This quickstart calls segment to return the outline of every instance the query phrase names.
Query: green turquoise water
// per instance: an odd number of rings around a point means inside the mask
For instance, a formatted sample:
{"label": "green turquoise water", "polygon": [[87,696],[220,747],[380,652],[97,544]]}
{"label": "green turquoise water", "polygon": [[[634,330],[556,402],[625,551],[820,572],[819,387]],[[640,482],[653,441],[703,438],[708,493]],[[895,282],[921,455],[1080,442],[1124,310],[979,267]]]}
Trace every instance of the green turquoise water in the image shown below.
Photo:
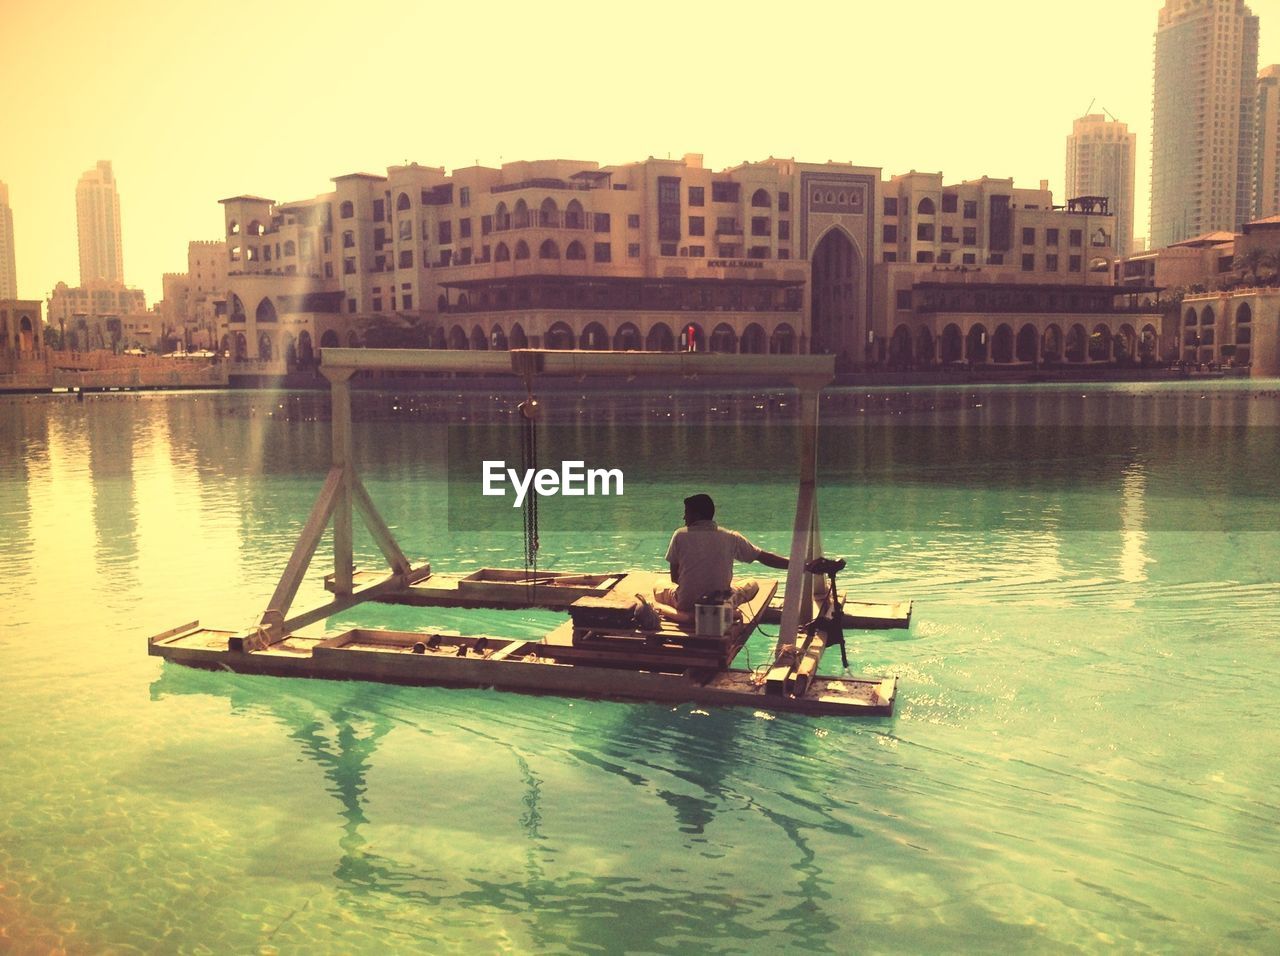
{"label": "green turquoise water", "polygon": [[[209,626],[247,626],[264,608],[328,466],[328,415],[323,395],[205,393],[4,398],[0,410],[0,952],[144,952],[1274,952],[1280,949],[1280,588],[1280,382],[832,392],[824,406],[821,518],[825,550],[850,560],[843,581],[855,597],[915,600],[911,630],[849,634],[854,670],[900,675],[896,716],[869,720],[818,719],[721,709],[252,677],[183,669],[146,656],[145,637],[198,617]],[[711,490],[723,520],[771,550],[787,550],[794,493],[792,401],[780,393],[745,391],[688,395],[547,393],[543,461],[574,452],[627,470],[623,498],[544,499],[541,566],[567,570],[658,567],[685,493]],[[519,512],[479,500],[468,456],[508,440],[509,398],[450,394],[357,396],[357,461],[368,488],[408,553],[447,573],[523,562]],[[441,627],[532,637],[560,618],[546,613],[417,611],[375,606],[352,610],[328,626]],[[326,542],[295,607],[321,602]],[[739,663],[759,665],[772,641],[759,635]],[[379,565],[377,548],[359,535],[360,566]]]}

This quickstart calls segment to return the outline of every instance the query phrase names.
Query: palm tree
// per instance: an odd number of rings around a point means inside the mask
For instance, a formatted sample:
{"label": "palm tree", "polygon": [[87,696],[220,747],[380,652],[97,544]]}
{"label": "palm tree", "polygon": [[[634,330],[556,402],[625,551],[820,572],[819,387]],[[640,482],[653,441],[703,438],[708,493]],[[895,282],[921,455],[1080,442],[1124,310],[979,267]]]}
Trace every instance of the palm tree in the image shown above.
{"label": "palm tree", "polygon": [[1251,276],[1256,285],[1261,270],[1268,267],[1274,267],[1274,256],[1260,247],[1254,247],[1241,254],[1236,256],[1233,261],[1233,268],[1239,273],[1242,280],[1247,276]]}

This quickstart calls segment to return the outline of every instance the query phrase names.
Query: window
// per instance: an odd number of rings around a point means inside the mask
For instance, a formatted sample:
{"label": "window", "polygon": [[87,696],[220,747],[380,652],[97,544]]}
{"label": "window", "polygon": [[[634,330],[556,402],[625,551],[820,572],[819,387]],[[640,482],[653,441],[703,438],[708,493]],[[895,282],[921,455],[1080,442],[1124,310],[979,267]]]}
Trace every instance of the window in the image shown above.
{"label": "window", "polygon": [[1055,272],[1059,271],[1059,256],[1056,254],[1047,254],[1045,262],[1045,267],[1047,271]]}
{"label": "window", "polygon": [[398,266],[402,269],[413,268],[413,254],[412,250],[407,249],[400,251],[398,259]]}
{"label": "window", "polygon": [[347,311],[350,313],[355,313],[357,310],[357,300],[354,298],[347,298]]}
{"label": "window", "polygon": [[340,209],[339,216],[343,219],[349,219],[354,217],[354,204],[350,201],[345,201],[340,204]]}
{"label": "window", "polygon": [[[680,178],[663,176],[658,178],[658,237],[660,241],[674,242],[680,240],[681,203],[680,205],[681,183]],[[635,225],[639,227],[639,219],[637,215]]]}
{"label": "window", "polygon": [[701,216],[690,216],[688,219],[688,231],[690,236],[705,236],[705,218]]}
{"label": "window", "polygon": [[1022,245],[1034,245],[1036,240],[1035,235],[1035,229],[1030,227],[1024,227],[1022,230]]}
{"label": "window", "polygon": [[355,274],[356,270],[355,261],[356,263],[355,257],[346,257],[343,261],[343,273],[347,275]]}
{"label": "window", "polygon": [[639,258],[641,253],[641,248],[639,243],[629,243],[627,249],[628,258]]}
{"label": "window", "polygon": [[1045,239],[1046,245],[1056,247],[1059,243],[1059,230],[1056,228],[1046,228]]}
{"label": "window", "polygon": [[459,249],[456,255],[454,264],[459,265],[467,265],[471,263],[472,259],[472,250],[470,246]]}
{"label": "window", "polygon": [[379,295],[372,298],[372,311],[382,311],[382,299]]}
{"label": "window", "polygon": [[342,242],[343,248],[352,248],[355,246],[354,233],[353,231],[345,231],[342,235]]}
{"label": "window", "polygon": [[785,249],[779,249],[777,253],[777,258],[780,260],[786,260],[791,259],[790,250],[783,248]]}
{"label": "window", "polygon": [[934,225],[930,223],[919,223],[917,226],[916,237],[918,241],[933,241],[934,237]]}
{"label": "window", "polygon": [[934,253],[931,251],[921,251],[916,253],[916,263],[930,263],[934,262]]}
{"label": "window", "polygon": [[481,217],[481,235],[488,235],[492,232],[493,226],[493,219],[492,215],[486,215]]}
{"label": "window", "polygon": [[374,221],[383,221],[386,219],[385,210],[385,202],[381,199],[376,199],[373,204],[373,217]]}
{"label": "window", "polygon": [[739,198],[739,186],[737,183],[720,181],[722,182],[712,182],[712,202],[737,202]]}
{"label": "window", "polygon": [[272,249],[269,243],[268,245],[264,246],[263,253],[263,257],[264,261],[270,261],[272,257]]}
{"label": "window", "polygon": [[963,245],[972,246],[977,244],[977,231],[976,227],[963,227],[962,234]]}
{"label": "window", "polygon": [[751,201],[752,207],[759,208],[772,208],[771,197],[767,191],[762,188],[756,190],[753,194]]}
{"label": "window", "polygon": [[958,196],[953,193],[943,193],[942,198],[941,205],[943,213],[955,213],[958,209]]}
{"label": "window", "polygon": [[459,220],[459,232],[460,238],[470,238],[472,235],[472,220],[468,218]]}
{"label": "window", "polygon": [[705,257],[705,246],[701,245],[690,245],[688,249],[690,257]]}
{"label": "window", "polygon": [[[606,233],[610,231],[611,227],[610,213],[594,213],[594,231],[598,233]],[[609,261],[608,259],[602,260],[598,259],[595,261]]]}
{"label": "window", "polygon": [[741,230],[738,225],[737,221],[732,217],[717,217],[716,233],[721,234],[730,234],[734,235],[741,234]]}
{"label": "window", "polygon": [[789,192],[783,191],[778,194],[778,210],[781,212],[788,212],[790,208],[790,201]]}
{"label": "window", "polygon": [[887,216],[898,216],[898,197],[885,196],[883,200],[883,214]]}
{"label": "window", "polygon": [[701,207],[705,205],[705,187],[697,186],[690,186],[688,192],[688,205],[692,207]]}
{"label": "window", "polygon": [[375,249],[381,249],[387,244],[388,238],[387,230],[383,227],[377,227],[374,231],[374,241]]}
{"label": "window", "polygon": [[676,242],[665,242],[660,244],[660,256],[678,256],[678,247]]}
{"label": "window", "polygon": [[1035,258],[1034,254],[1023,254],[1021,257],[1021,267],[1022,271],[1034,271],[1035,267]]}
{"label": "window", "polygon": [[470,206],[470,188],[465,186],[460,188],[459,193],[459,205],[465,208]]}
{"label": "window", "polygon": [[412,239],[412,221],[407,219],[402,219],[399,223],[398,231],[399,239],[405,241]]}
{"label": "window", "polygon": [[737,258],[739,255],[739,246],[736,244],[721,244],[717,246],[717,257],[728,259]]}
{"label": "window", "polygon": [[438,265],[442,267],[448,267],[450,264],[452,256],[452,251],[447,249],[441,249],[438,254]]}
{"label": "window", "polygon": [[1002,253],[989,253],[987,260],[987,264],[992,265],[1004,265],[1004,257]]}
{"label": "window", "polygon": [[323,238],[323,251],[326,255],[332,253],[332,236],[326,234]]}
{"label": "window", "polygon": [[935,215],[935,205],[931,198],[925,197],[919,201],[917,208],[917,214],[922,215]]}
{"label": "window", "polygon": [[966,200],[963,204],[963,219],[977,219],[977,200]]}
{"label": "window", "polygon": [[408,293],[404,293],[402,297],[402,309],[409,310],[413,308],[412,301],[413,303],[412,295]]}
{"label": "window", "polygon": [[896,290],[896,308],[900,310],[907,310],[911,308],[912,304],[912,294],[910,289]]}
{"label": "window", "polygon": [[1074,229],[1069,231],[1069,245],[1074,248],[1082,247],[1083,239],[1083,235],[1082,230]]}
{"label": "window", "polygon": [[949,264],[952,260],[952,252],[949,250],[945,250],[938,253],[938,257],[937,261],[940,263]]}
{"label": "window", "polygon": [[953,226],[946,225],[941,228],[941,241],[945,243],[955,243],[958,241],[955,234]]}
{"label": "window", "polygon": [[640,218],[639,214],[628,214],[627,219],[627,224],[628,228],[636,229],[640,228]]}
{"label": "window", "polygon": [[766,246],[751,246],[748,251],[748,258],[755,259],[765,259],[769,258],[769,248]]}
{"label": "window", "polygon": [[778,236],[779,240],[790,240],[790,220],[780,220],[778,223]]}
{"label": "window", "polygon": [[969,265],[976,264],[976,255],[973,253],[964,253],[962,256],[962,264]]}
{"label": "window", "polygon": [[751,234],[754,236],[771,236],[771,222],[769,217],[756,216],[752,217],[751,226]]}
{"label": "window", "polygon": [[334,273],[333,264],[332,262],[326,261],[324,264],[324,278],[333,278]]}
{"label": "window", "polygon": [[[611,244],[607,242],[596,242],[594,245],[594,261],[598,263],[606,263],[611,262]],[[601,214],[597,214],[597,223],[601,215],[607,218],[608,214]]]}
{"label": "window", "polygon": [[448,220],[438,222],[437,226],[438,244],[448,244],[452,242],[452,222]]}
{"label": "window", "polygon": [[883,255],[883,261],[887,263],[896,262],[898,258],[896,251],[886,251]]}

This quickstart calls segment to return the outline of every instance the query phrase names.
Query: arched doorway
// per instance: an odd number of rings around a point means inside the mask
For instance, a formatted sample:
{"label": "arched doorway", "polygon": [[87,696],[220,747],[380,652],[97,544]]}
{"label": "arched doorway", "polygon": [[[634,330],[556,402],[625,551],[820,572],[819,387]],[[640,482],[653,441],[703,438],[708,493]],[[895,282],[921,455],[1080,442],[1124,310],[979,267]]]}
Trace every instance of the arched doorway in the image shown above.
{"label": "arched doorway", "polygon": [[272,343],[270,335],[265,332],[259,333],[258,344],[258,359],[262,361],[270,361],[272,358]]}
{"label": "arched doorway", "polygon": [[911,335],[909,329],[906,325],[899,325],[895,330],[889,344],[888,361],[891,368],[905,369],[911,366],[912,361]]}
{"label": "arched doorway", "polygon": [[860,257],[848,234],[836,227],[825,234],[815,247],[812,257],[810,352],[817,354],[846,354],[854,361],[870,359],[857,346],[863,324],[860,303],[861,296]]}
{"label": "arched doorway", "polygon": [[1022,326],[1017,335],[1015,350],[1015,356],[1018,361],[1030,363],[1037,361],[1037,347],[1040,337],[1035,327],[1028,322]]}
{"label": "arched doorway", "polygon": [[490,341],[491,347],[495,350],[507,350],[509,346],[507,337],[501,326],[495,324],[490,332]]}
{"label": "arched doorway", "polygon": [[993,333],[991,348],[991,357],[993,362],[1003,364],[1012,363],[1014,356],[1014,337],[1012,327],[1005,323],[1001,323]]}
{"label": "arched doorway", "polygon": [[460,325],[456,325],[451,328],[448,339],[448,348],[451,350],[467,350],[469,346],[469,341],[466,333]]}
{"label": "arched doorway", "polygon": [[674,350],[674,335],[669,326],[660,322],[652,326],[645,340],[645,347],[646,351],[665,352],[670,352]]}
{"label": "arched doorway", "polygon": [[1088,337],[1083,326],[1075,323],[1070,329],[1066,337],[1064,357],[1066,361],[1076,363],[1085,361],[1088,342]]}
{"label": "arched doorway", "polygon": [[720,323],[712,332],[710,343],[710,351],[714,353],[737,353],[737,337],[733,329],[725,323]]}
{"label": "arched doorway", "polygon": [[769,350],[771,354],[794,354],[796,349],[796,338],[794,330],[788,323],[781,323],[775,329],[771,338]]}
{"label": "arched doorway", "polygon": [[488,339],[483,329],[478,325],[473,327],[470,337],[470,348],[477,351],[488,350]]}
{"label": "arched doorway", "polygon": [[632,351],[641,349],[642,343],[639,329],[633,324],[628,322],[621,325],[615,334],[613,342],[613,349],[617,351]]}
{"label": "arched doorway", "polygon": [[517,323],[512,328],[510,335],[510,348],[515,349],[528,348],[528,342],[527,335],[521,324]]}
{"label": "arched doorway", "polygon": [[1103,362],[1110,361],[1112,356],[1112,336],[1109,327],[1103,324],[1099,324],[1094,329],[1089,337],[1088,352],[1089,360]]}
{"label": "arched doorway", "polygon": [[320,345],[321,349],[339,347],[340,341],[338,334],[334,330],[330,329],[325,331],[321,336]]}
{"label": "arched doorway", "polygon": [[599,322],[591,322],[584,328],[580,342],[580,347],[584,350],[605,350],[609,348],[610,339],[607,332]]}
{"label": "arched doorway", "polygon": [[547,349],[572,350],[575,344],[575,335],[568,325],[562,322],[557,322],[547,331],[544,344]]}
{"label": "arched doorway", "polygon": [[954,363],[963,360],[963,336],[958,325],[951,323],[944,328],[941,339],[941,359],[944,364]]}
{"label": "arched doorway", "polygon": [[680,335],[680,350],[690,352],[702,352],[706,350],[705,335],[701,327],[695,323],[687,323],[682,327]]}
{"label": "arched doorway", "polygon": [[248,357],[248,346],[245,334],[237,331],[235,339],[235,360],[239,362],[247,361]]}
{"label": "arched doorway", "polygon": [[936,357],[935,353],[936,347],[935,339],[930,329],[922,325],[918,331],[916,342],[916,363],[919,367],[928,368],[934,364]]}
{"label": "arched doorway", "polygon": [[971,363],[985,363],[988,358],[988,336],[984,325],[978,323],[971,327],[966,337],[965,357]]}
{"label": "arched doorway", "polygon": [[743,332],[740,345],[741,352],[745,354],[765,354],[768,345],[766,334],[762,326],[756,323],[751,323]]}
{"label": "arched doorway", "polygon": [[1042,338],[1041,347],[1042,361],[1048,364],[1054,364],[1062,361],[1064,348],[1062,331],[1057,324],[1050,324],[1045,330]]}

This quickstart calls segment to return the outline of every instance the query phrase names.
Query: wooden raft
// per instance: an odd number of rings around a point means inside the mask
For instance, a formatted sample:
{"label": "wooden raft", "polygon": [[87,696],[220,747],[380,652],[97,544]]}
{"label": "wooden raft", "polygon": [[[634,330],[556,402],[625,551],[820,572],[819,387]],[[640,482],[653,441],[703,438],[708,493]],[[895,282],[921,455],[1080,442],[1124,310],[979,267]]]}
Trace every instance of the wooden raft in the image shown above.
{"label": "wooden raft", "polygon": [[[328,348],[321,357],[321,371],[331,385],[332,464],[259,624],[244,631],[207,628],[195,621],[150,637],[147,652],[178,664],[256,674],[498,689],[579,696],[733,705],[818,714],[892,714],[897,677],[818,677],[823,644],[803,624],[812,616],[821,580],[807,569],[822,553],[818,519],[816,469],[819,392],[835,376],[832,356],[772,356],[517,349],[506,353]],[[630,612],[636,593],[648,595],[666,579],[645,571],[607,574],[482,569],[459,577],[433,574],[430,563],[411,564],[362,482],[353,459],[350,378],[360,371],[513,373],[531,390],[534,377],[541,374],[625,376],[648,374],[739,378],[762,373],[786,378],[798,389],[799,478],[784,597],[777,601],[778,582],[762,581],[756,597],[741,608],[743,616],[723,637],[706,637],[666,624],[650,632],[632,627]],[[332,636],[309,634],[309,627],[369,601],[430,607],[510,609],[549,608],[567,612],[570,619],[535,641],[437,631],[397,631],[354,628]],[[324,581],[333,598],[321,606],[293,614],[290,609],[325,532],[332,526],[333,571]],[[845,610],[845,627],[909,627],[911,602],[884,605],[850,603]],[[730,667],[760,622],[774,616],[778,622],[777,644],[757,672]],[[353,559],[353,522],[358,515],[386,559],[389,570],[380,575],[356,571]]]}

